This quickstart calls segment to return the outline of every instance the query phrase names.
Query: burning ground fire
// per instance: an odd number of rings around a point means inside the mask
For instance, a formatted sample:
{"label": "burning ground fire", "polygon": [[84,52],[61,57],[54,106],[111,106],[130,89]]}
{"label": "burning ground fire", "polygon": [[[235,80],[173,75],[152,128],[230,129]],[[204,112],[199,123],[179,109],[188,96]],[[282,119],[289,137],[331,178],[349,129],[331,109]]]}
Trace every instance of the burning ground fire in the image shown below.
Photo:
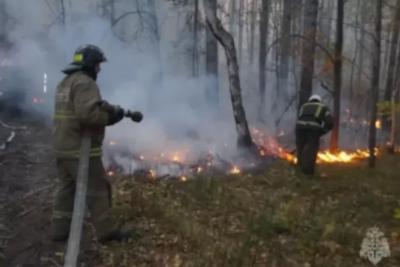
{"label": "burning ground fire", "polygon": [[[120,156],[118,154],[118,144],[115,140],[109,141],[109,146],[111,153],[108,175],[113,176],[119,172],[144,176],[149,179],[175,178],[181,181],[186,181],[192,177],[203,174],[226,174],[235,175],[252,170],[266,162],[272,158],[279,158],[294,163],[298,162],[294,151],[290,151],[279,144],[277,139],[255,128],[251,128],[252,137],[258,148],[259,158],[242,162],[229,162],[221,158],[218,154],[211,151],[195,158],[191,159],[191,154],[188,150],[165,152],[161,152],[157,154],[147,155],[143,154],[137,155],[127,152]],[[347,151],[340,151],[336,153],[332,153],[328,151],[319,151],[317,159],[317,163],[349,163],[368,158],[369,154],[367,149],[363,150],[359,149],[351,152]],[[278,135],[282,137],[285,133],[282,130]],[[378,148],[375,153],[379,154]]]}
{"label": "burning ground fire", "polygon": [[[297,162],[297,158],[294,154],[295,151],[291,152],[279,145],[277,141],[272,137],[264,133],[257,129],[253,128],[252,133],[255,142],[262,147],[267,148],[260,151],[261,154],[266,154],[265,150],[269,151],[269,153],[282,159],[295,163]],[[338,151],[337,153],[333,153],[328,150],[320,151],[317,156],[317,163],[350,163],[359,160],[365,159],[369,157],[369,149],[358,149],[352,152],[348,151]],[[375,152],[378,156],[380,152],[377,148]]]}

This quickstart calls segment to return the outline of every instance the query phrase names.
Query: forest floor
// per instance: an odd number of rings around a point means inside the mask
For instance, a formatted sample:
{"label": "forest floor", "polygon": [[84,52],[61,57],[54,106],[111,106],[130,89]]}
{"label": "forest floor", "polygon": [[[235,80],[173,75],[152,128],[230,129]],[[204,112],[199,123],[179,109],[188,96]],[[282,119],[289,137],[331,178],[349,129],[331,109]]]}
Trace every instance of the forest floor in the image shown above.
{"label": "forest floor", "polygon": [[[400,266],[400,199],[400,155],[384,155],[379,159],[377,169],[368,169],[365,162],[319,166],[319,174],[312,178],[297,173],[291,164],[278,160],[260,174],[244,174],[228,176],[200,177],[183,182],[175,180],[145,181],[131,177],[118,176],[113,178],[114,207],[113,214],[120,223],[132,225],[135,230],[134,236],[125,243],[112,243],[104,247],[94,241],[84,254],[85,266],[108,267],[117,266],[232,266],[303,267],[323,266],[328,267],[365,267],[374,265],[359,256],[360,247],[367,230],[375,225],[383,232],[390,246],[391,256],[382,260],[378,266]],[[48,233],[55,180],[54,160],[51,156],[50,127],[36,121],[15,121],[12,125],[27,126],[27,130],[18,130],[14,142],[4,151],[0,151],[0,237],[7,240],[0,249],[0,266],[12,267],[35,266],[61,266],[59,253],[64,247],[59,244],[55,245],[49,239]],[[7,131],[1,128],[0,143]]]}

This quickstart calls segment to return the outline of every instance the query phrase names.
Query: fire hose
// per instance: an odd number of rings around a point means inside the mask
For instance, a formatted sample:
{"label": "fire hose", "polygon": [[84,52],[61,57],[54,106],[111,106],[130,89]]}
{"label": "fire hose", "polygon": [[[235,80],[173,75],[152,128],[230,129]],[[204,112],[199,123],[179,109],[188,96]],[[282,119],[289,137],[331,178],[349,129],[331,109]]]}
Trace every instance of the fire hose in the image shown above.
{"label": "fire hose", "polygon": [[5,142],[0,145],[0,150],[5,150],[10,143],[14,140],[15,136],[16,135],[14,131],[12,131],[8,137]]}
{"label": "fire hose", "polygon": [[76,267],[79,251],[84,218],[85,214],[86,202],[86,196],[88,180],[89,166],[89,156],[91,145],[91,138],[88,132],[85,132],[82,139],[80,151],[80,155],[77,179],[75,196],[74,203],[72,220],[70,230],[65,260],[64,267]]}
{"label": "fire hose", "polygon": [[[89,168],[90,157],[89,157],[91,146],[91,138],[89,132],[85,131],[81,143],[79,164],[76,185],[76,186],[72,219],[66,253],[64,267],[76,267],[78,259],[81,238],[84,218],[85,216],[87,187],[88,182]],[[139,122],[142,120],[142,114],[139,112],[135,112],[128,110],[124,110],[124,116],[134,121]]]}

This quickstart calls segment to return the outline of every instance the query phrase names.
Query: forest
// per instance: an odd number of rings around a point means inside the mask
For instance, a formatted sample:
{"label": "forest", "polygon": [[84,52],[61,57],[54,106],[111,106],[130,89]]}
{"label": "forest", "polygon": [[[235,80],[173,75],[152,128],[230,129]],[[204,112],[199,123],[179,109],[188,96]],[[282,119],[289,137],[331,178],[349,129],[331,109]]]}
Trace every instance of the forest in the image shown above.
{"label": "forest", "polygon": [[[400,265],[399,199],[400,139],[400,0],[49,0],[0,0],[0,266],[251,266],[286,267]],[[60,81],[71,75],[64,70],[71,66],[81,66],[84,74],[87,66],[77,62],[80,48],[87,44],[96,45],[105,56],[92,81],[98,86],[101,99],[109,103],[109,115],[118,110],[122,112],[118,122],[107,123],[101,158],[112,205],[109,214],[119,227],[130,229],[130,237],[122,242],[102,243],[93,222],[85,214],[91,183],[78,187],[83,178],[91,175],[92,157],[83,145],[76,163],[79,169],[73,178],[75,205],[81,195],[83,213],[75,206],[71,212],[72,221],[81,213],[82,233],[72,226],[68,243],[51,241],[51,230],[60,180],[60,158],[52,145],[56,141]],[[316,125],[320,128],[315,139],[299,125]],[[317,106],[311,123],[306,109],[311,105]],[[133,111],[143,114],[143,120],[127,119]],[[71,257],[80,263],[70,264]]]}

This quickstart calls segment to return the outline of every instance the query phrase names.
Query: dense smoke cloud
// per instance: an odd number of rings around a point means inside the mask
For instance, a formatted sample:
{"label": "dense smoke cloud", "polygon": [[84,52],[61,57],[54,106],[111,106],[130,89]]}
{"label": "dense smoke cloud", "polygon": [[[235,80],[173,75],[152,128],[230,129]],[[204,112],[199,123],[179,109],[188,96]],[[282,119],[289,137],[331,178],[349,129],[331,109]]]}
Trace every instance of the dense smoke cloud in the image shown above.
{"label": "dense smoke cloud", "polygon": [[[67,5],[67,18],[65,27],[57,21],[57,15],[41,2],[29,6],[21,0],[7,2],[7,9],[17,22],[9,36],[14,45],[12,60],[14,64],[22,68],[31,81],[30,94],[34,95],[42,93],[43,74],[48,73],[48,91],[46,113],[51,116],[53,101],[53,94],[57,83],[64,75],[59,71],[70,62],[75,48],[82,44],[89,43],[97,44],[105,51],[108,62],[102,65],[102,71],[99,76],[98,81],[103,97],[113,103],[128,108],[143,111],[144,121],[139,125],[126,120],[117,126],[108,129],[106,145],[113,140],[121,150],[128,148],[131,152],[148,154],[172,151],[191,151],[186,155],[194,157],[210,151],[229,157],[234,154],[236,135],[227,84],[221,85],[221,107],[215,110],[205,98],[206,77],[192,78],[188,71],[190,62],[185,52],[180,53],[173,42],[168,41],[172,35],[178,35],[179,29],[173,29],[169,20],[176,20],[172,13],[168,13],[162,16],[160,26],[161,37],[165,35],[169,38],[161,39],[161,66],[155,50],[158,44],[150,38],[129,43],[121,41],[110,28],[110,22],[106,19],[98,16],[94,3],[73,2]],[[160,66],[162,70],[162,80],[159,79]],[[167,8],[164,4],[157,8]],[[174,12],[170,7],[168,12]]]}

